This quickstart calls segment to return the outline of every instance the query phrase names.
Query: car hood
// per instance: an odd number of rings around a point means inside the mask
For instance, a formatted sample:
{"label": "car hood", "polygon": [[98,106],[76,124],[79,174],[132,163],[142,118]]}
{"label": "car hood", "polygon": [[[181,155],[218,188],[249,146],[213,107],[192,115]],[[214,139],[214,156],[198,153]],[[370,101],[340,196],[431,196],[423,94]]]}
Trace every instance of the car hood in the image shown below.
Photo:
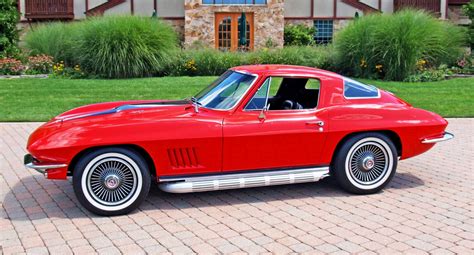
{"label": "car hood", "polygon": [[40,144],[43,147],[60,147],[73,143],[70,141],[81,141],[87,132],[94,132],[98,136],[105,137],[115,129],[129,126],[142,127],[154,123],[174,122],[178,119],[193,115],[194,111],[189,100],[170,101],[142,100],[140,101],[125,101],[101,103],[88,105],[76,108],[63,113],[55,117],[35,130],[30,136],[27,145],[29,152],[39,149]]}
{"label": "car hood", "polygon": [[[165,100],[138,100],[134,101],[124,101],[100,103],[83,106],[65,112],[53,118],[52,122],[60,122],[99,116],[106,117],[106,115],[114,115],[118,113],[129,113],[131,112],[136,113],[155,112],[159,111],[161,112],[166,111],[168,112],[177,106],[189,105],[191,103],[187,100],[179,100],[175,101]],[[182,106],[178,109],[182,111]]]}

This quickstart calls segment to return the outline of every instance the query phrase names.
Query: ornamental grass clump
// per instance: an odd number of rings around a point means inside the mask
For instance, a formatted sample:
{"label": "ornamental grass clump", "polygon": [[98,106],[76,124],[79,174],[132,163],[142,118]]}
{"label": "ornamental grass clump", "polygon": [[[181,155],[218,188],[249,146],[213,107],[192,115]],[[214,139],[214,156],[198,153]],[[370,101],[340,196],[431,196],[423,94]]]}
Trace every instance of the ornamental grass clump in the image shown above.
{"label": "ornamental grass clump", "polygon": [[81,34],[76,51],[79,57],[79,63],[85,72],[101,77],[110,78],[119,78],[142,77],[155,75],[161,72],[169,59],[169,55],[174,51],[177,46],[177,38],[175,33],[171,27],[159,20],[144,17],[130,16],[109,16],[107,17],[93,18],[83,23],[80,34]]}
{"label": "ornamental grass clump", "polygon": [[351,76],[370,78],[380,78],[388,80],[402,80],[418,71],[421,60],[427,68],[435,68],[442,64],[452,64],[462,55],[465,37],[464,30],[448,22],[442,21],[427,13],[419,10],[403,10],[392,15],[374,14],[365,16],[354,21],[338,33],[335,39],[335,44],[337,55],[337,63],[338,69]]}
{"label": "ornamental grass clump", "polygon": [[115,78],[124,78],[143,77],[162,74],[164,68],[170,60],[169,56],[177,47],[177,37],[172,27],[159,20],[146,17],[128,16],[108,16],[104,17],[95,17],[83,21],[71,23],[52,23],[35,27],[26,35],[26,45],[32,55],[45,54],[53,57],[55,61],[63,61],[65,70],[80,65],[83,72],[90,77]]}
{"label": "ornamental grass clump", "polygon": [[81,22],[73,23],[66,23],[57,22],[53,23],[50,23],[34,26],[25,36],[26,47],[30,50],[30,55],[40,55],[42,54],[51,56],[56,60],[60,60],[72,64],[76,62],[78,56],[75,52],[75,48],[80,37],[80,30]]}

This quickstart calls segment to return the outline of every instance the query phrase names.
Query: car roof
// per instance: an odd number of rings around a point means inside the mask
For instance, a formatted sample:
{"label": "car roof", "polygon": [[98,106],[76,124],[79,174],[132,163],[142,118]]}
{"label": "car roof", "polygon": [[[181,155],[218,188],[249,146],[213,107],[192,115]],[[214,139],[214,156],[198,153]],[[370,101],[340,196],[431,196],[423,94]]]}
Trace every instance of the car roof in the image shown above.
{"label": "car roof", "polygon": [[237,66],[230,69],[236,71],[246,72],[259,75],[262,74],[266,74],[270,75],[274,74],[278,74],[280,75],[284,73],[286,74],[303,75],[310,75],[323,76],[342,79],[343,78],[341,75],[328,71],[320,69],[310,67],[293,65],[288,65],[266,64],[257,65],[249,65]]}

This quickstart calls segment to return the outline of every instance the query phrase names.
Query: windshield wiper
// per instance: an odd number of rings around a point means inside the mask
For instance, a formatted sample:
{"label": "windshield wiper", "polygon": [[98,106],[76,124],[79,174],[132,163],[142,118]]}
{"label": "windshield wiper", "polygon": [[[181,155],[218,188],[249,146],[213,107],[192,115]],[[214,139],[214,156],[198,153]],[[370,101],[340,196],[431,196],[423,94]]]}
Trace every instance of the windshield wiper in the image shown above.
{"label": "windshield wiper", "polygon": [[202,107],[202,105],[198,100],[197,98],[193,96],[194,97],[190,97],[192,98],[190,99],[194,107],[196,113],[200,112],[199,111],[199,107]]}

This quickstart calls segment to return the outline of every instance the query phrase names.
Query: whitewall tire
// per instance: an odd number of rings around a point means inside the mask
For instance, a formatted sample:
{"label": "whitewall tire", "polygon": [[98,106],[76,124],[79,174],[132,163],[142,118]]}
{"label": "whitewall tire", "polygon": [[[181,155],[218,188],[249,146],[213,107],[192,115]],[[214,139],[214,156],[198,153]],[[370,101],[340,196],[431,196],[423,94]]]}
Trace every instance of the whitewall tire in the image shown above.
{"label": "whitewall tire", "polygon": [[332,171],[341,187],[352,193],[361,194],[369,194],[377,192],[385,187],[392,179],[396,171],[398,161],[398,157],[396,148],[392,141],[385,135],[378,133],[363,133],[354,136],[347,140],[338,150],[332,164]]}
{"label": "whitewall tire", "polygon": [[136,209],[146,197],[149,191],[151,179],[146,161],[137,152],[128,149],[111,147],[113,148],[102,148],[87,154],[78,161],[73,173],[73,182],[74,190],[79,201],[86,209],[96,214],[110,216],[124,214]]}

